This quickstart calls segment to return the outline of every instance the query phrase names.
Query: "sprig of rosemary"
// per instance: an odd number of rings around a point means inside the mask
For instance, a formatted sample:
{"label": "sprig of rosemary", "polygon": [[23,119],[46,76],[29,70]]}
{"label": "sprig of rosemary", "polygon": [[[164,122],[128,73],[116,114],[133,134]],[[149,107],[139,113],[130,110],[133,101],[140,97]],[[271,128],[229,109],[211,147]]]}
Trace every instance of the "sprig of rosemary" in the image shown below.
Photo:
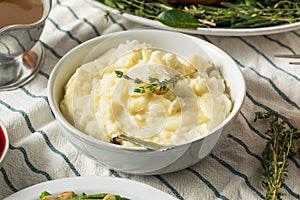
{"label": "sprig of rosemary", "polygon": [[279,117],[278,113],[271,111],[265,112],[256,112],[254,121],[257,121],[259,119],[269,119],[269,128],[266,132],[268,139],[266,146],[262,153],[264,171],[262,175],[263,179],[264,179],[262,183],[264,188],[266,189],[266,193],[265,200],[281,200],[283,195],[280,191],[284,184],[284,177],[287,177],[287,166],[288,166],[287,162],[290,157],[300,154],[300,148],[294,150],[295,145],[295,141],[300,138],[300,129],[289,128],[287,120],[283,120]]}
{"label": "sprig of rosemary", "polygon": [[148,77],[148,82],[144,82],[144,81],[138,78],[132,78],[121,71],[117,70],[115,70],[115,73],[118,78],[123,78],[127,80],[132,80],[134,83],[139,84],[140,84],[138,87],[134,88],[134,92],[139,93],[144,93],[147,91],[158,94],[163,94],[168,91],[170,87],[175,87],[175,86],[180,79],[182,79],[190,74],[182,76],[183,75],[177,74],[175,75],[169,79],[165,79],[161,81],[157,78],[152,77]]}

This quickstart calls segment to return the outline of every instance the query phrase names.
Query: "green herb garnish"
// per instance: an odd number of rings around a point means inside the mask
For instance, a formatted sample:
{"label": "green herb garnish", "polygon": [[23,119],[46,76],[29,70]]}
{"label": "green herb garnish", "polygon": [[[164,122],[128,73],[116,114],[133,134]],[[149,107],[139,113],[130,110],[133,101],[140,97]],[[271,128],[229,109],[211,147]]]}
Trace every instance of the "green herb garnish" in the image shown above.
{"label": "green herb garnish", "polygon": [[39,198],[42,199],[47,196],[51,196],[51,195],[48,191],[44,191],[40,194]]}
{"label": "green herb garnish", "polygon": [[127,80],[131,80],[135,83],[140,85],[134,89],[134,92],[139,93],[144,93],[147,91],[158,94],[162,94],[166,93],[169,89],[171,87],[175,87],[175,86],[179,80],[190,75],[191,74],[189,74],[183,76],[179,74],[177,74],[169,79],[165,79],[162,81],[161,82],[158,78],[150,77],[148,78],[148,82],[144,82],[144,81],[138,78],[132,78],[125,74],[121,71],[116,70],[115,73],[118,78],[123,78]]}
{"label": "green herb garnish", "polygon": [[227,2],[221,2],[220,5],[209,6],[199,5],[192,5],[184,6],[171,4],[163,0],[156,0],[152,1],[146,0],[97,0],[124,13],[128,13],[153,20],[156,20],[168,26],[176,28],[186,28],[195,29],[198,27],[204,27],[211,28],[215,27],[236,28],[248,28],[272,26],[276,25],[294,23],[300,21],[300,4],[299,0],[249,0],[230,0]]}
{"label": "green herb garnish", "polygon": [[300,154],[300,148],[294,149],[295,145],[295,141],[300,138],[300,129],[290,128],[288,127],[289,121],[280,119],[278,113],[270,111],[264,113],[260,112],[256,112],[254,121],[257,121],[257,119],[269,119],[269,128],[266,132],[268,139],[266,146],[262,153],[264,171],[262,175],[264,180],[262,181],[263,186],[266,190],[265,200],[277,200],[282,199],[283,194],[280,191],[284,184],[283,176],[287,177],[287,162],[290,157]]}

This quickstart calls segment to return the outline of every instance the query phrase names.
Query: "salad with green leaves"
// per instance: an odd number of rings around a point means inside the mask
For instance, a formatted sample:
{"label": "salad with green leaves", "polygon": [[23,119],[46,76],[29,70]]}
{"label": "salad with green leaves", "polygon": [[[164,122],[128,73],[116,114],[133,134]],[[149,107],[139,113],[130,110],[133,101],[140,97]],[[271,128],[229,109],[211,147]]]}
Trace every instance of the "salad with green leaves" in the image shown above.
{"label": "salad with green leaves", "polygon": [[40,200],[83,200],[87,199],[92,200],[100,200],[98,199],[107,200],[131,200],[129,199],[116,194],[102,193],[95,194],[91,194],[89,195],[85,193],[77,194],[76,193],[72,191],[68,191],[61,193],[57,195],[53,195],[47,191],[43,191],[39,196]]}

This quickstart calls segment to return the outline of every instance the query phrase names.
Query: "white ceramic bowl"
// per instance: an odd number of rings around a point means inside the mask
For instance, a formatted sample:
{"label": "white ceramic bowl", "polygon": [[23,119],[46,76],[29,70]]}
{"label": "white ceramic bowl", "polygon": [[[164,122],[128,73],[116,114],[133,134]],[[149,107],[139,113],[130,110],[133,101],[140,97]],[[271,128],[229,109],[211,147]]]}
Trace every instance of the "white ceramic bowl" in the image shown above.
{"label": "white ceramic bowl", "polygon": [[0,165],[4,159],[4,158],[7,153],[9,145],[9,140],[8,136],[7,131],[3,123],[0,120],[0,146],[1,144],[0,149]]}
{"label": "white ceramic bowl", "polygon": [[[48,93],[50,106],[56,118],[63,128],[63,132],[67,139],[88,156],[96,160],[109,168],[132,174],[140,174],[144,175],[168,173],[180,170],[190,166],[198,162],[203,158],[208,155],[217,144],[227,133],[228,129],[236,117],[240,110],[245,96],[246,89],[244,77],[236,63],[224,51],[209,43],[198,38],[180,33],[160,30],[135,30],[114,33],[101,36],[88,41],[76,47],[69,52],[57,63],[50,76],[48,86]],[[98,140],[87,135],[77,129],[68,122],[60,111],[59,104],[64,94],[64,86],[78,67],[87,62],[95,59],[109,49],[115,47],[119,44],[132,39],[151,44],[156,47],[169,50],[184,56],[189,56],[195,53],[202,55],[206,59],[211,60],[217,66],[219,66],[221,73],[226,81],[233,104],[233,110],[223,123],[214,129],[206,136],[200,139],[183,144],[165,152],[145,150],[147,149],[125,147]]]}

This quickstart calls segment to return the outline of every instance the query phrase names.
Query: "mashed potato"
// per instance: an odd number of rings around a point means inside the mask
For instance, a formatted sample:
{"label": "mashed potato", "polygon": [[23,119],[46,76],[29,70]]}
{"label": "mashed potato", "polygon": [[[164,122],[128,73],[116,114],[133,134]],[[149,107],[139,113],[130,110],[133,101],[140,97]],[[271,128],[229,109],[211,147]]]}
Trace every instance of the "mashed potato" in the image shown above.
{"label": "mashed potato", "polygon": [[[69,122],[85,133],[100,140],[109,141],[118,134],[124,134],[165,145],[176,144],[199,138],[205,135],[212,129],[222,123],[231,111],[232,103],[228,94],[225,82],[218,68],[204,61],[199,54],[188,61],[175,54],[156,48],[150,45],[133,40],[120,45],[110,50],[99,58],[78,68],[65,87],[65,94],[60,104],[61,111]],[[133,92],[136,87],[149,85],[149,77],[157,78],[161,81],[170,79],[178,74],[180,78],[168,86],[166,91],[154,92],[147,90],[143,93]],[[121,71],[133,80],[116,77],[115,71]],[[141,80],[145,83],[134,83],[135,79]],[[122,145],[132,145],[126,142]]]}

